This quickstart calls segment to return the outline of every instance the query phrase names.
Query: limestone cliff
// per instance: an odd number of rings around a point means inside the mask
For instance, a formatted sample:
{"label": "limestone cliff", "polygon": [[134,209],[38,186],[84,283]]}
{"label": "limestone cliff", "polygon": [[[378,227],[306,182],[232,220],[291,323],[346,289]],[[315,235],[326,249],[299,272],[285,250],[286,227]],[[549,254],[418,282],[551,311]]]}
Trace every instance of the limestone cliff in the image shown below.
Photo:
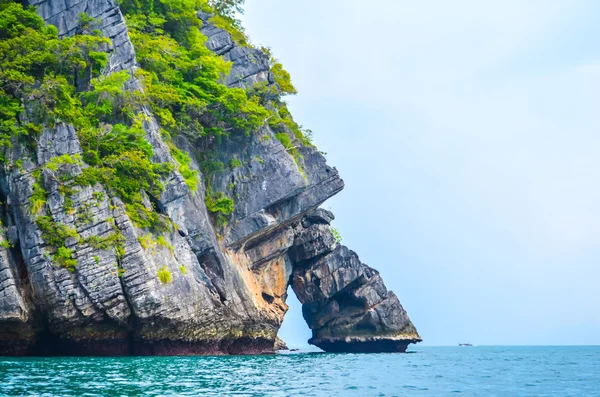
{"label": "limestone cliff", "polygon": [[[59,168],[48,166],[57,158],[84,154],[73,125],[62,123],[43,129],[36,148],[15,144],[9,156],[20,164],[1,173],[1,214],[7,243],[0,250],[0,355],[53,354],[234,354],[271,352],[287,308],[285,301],[289,285],[303,305],[303,314],[314,335],[309,342],[327,351],[404,351],[407,345],[421,340],[396,296],[387,290],[377,271],[362,263],[354,252],[336,242],[329,225],[334,215],[317,207],[343,189],[344,183],[318,150],[309,145],[296,148],[302,155],[293,157],[267,122],[253,134],[233,134],[218,145],[216,160],[229,165],[234,158],[242,166],[228,167],[213,174],[203,174],[198,154],[200,149],[183,137],[176,137],[173,142],[193,159],[190,167],[199,172],[201,179],[198,190],[192,190],[176,167],[163,176],[164,190],[157,196],[144,191],[147,207],[156,211],[174,225],[171,232],[161,234],[161,244],[143,242],[148,231],[133,222],[120,199],[100,184],[84,187],[75,186],[67,204],[59,172],[74,179],[88,166],[84,161],[65,164]],[[69,36],[78,30],[78,17],[82,12],[99,21],[98,29],[110,40],[109,61],[104,74],[136,70],[136,56],[121,10],[113,0],[31,0],[45,23],[56,25],[60,36]],[[276,87],[267,54],[255,48],[238,45],[226,31],[211,24],[210,14],[199,12],[207,48],[233,63],[231,73],[222,80],[225,85],[247,88],[259,82]],[[65,244],[74,254],[76,269],[72,271],[53,262],[54,250],[28,206],[38,183],[49,193],[43,216],[76,232],[77,237],[67,237]],[[143,126],[156,163],[176,163],[150,108],[142,107],[146,117]],[[228,191],[235,196],[235,208],[227,222],[217,222],[204,203],[208,186],[215,191]],[[104,241],[116,232],[122,237],[118,247],[93,242]],[[156,275],[166,268],[171,278],[167,283]],[[141,90],[141,84],[132,76],[130,90]]]}

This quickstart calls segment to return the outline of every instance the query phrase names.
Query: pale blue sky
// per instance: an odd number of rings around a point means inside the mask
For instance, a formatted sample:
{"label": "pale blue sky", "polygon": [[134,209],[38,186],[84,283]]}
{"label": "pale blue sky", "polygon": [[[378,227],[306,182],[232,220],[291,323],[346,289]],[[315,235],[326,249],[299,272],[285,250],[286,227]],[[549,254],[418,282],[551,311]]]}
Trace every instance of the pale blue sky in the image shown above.
{"label": "pale blue sky", "polygon": [[[359,254],[363,261],[380,270],[389,289],[395,291],[427,344],[434,345],[470,342],[477,344],[600,344],[600,47],[598,43],[600,2],[571,0],[433,1],[377,0],[247,0],[244,23],[253,43],[269,45],[291,74],[299,94],[288,99],[296,120],[314,131],[315,142],[346,180],[346,189],[324,205],[336,213],[335,226],[341,231],[345,243]],[[302,320],[298,302],[294,302],[281,334],[292,345],[303,345],[310,334]]]}

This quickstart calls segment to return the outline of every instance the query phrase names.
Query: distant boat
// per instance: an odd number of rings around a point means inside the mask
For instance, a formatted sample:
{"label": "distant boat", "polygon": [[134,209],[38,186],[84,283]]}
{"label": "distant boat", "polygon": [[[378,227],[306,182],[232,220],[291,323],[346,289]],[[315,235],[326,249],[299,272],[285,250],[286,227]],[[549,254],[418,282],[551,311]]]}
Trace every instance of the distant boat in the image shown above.
{"label": "distant boat", "polygon": [[474,346],[470,343],[459,343],[459,346],[466,347],[471,347]]}

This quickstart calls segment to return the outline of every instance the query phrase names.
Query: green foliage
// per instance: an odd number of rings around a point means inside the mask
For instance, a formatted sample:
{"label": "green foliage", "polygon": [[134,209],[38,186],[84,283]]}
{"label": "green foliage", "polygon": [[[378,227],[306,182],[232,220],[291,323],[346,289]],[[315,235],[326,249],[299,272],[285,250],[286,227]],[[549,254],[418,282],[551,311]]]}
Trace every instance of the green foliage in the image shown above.
{"label": "green foliage", "polygon": [[342,241],[342,237],[340,233],[337,229],[332,227],[331,230],[330,228],[332,234],[338,243],[341,243]]}
{"label": "green foliage", "polygon": [[155,247],[155,243],[151,233],[149,233],[144,236],[138,236],[138,241],[144,250]]}
{"label": "green foliage", "polygon": [[181,273],[185,275],[186,273],[187,275],[187,270],[185,266],[181,265],[180,268]]}
{"label": "green foliage", "polygon": [[261,51],[267,56],[269,57],[270,70],[276,84],[280,88],[278,93],[275,87],[269,86],[264,82],[258,83],[253,87],[253,93],[257,95],[277,101],[279,101],[281,95],[293,95],[297,94],[297,90],[293,85],[291,81],[291,75],[284,69],[282,64],[274,56],[271,49],[268,47],[261,47]]}
{"label": "green foliage", "polygon": [[165,237],[161,235],[162,236],[158,236],[156,243],[160,246],[162,246],[167,248],[170,250],[171,254],[174,254],[174,247],[167,241]]}
{"label": "green foliage", "polygon": [[102,125],[97,128],[84,129],[79,135],[82,146],[85,151],[84,158],[93,160],[95,166],[86,168],[74,179],[77,184],[83,186],[93,186],[97,184],[102,184],[116,194],[125,202],[128,213],[137,226],[145,228],[160,228],[160,216],[143,205],[143,199],[142,190],[158,197],[164,188],[161,178],[173,170],[173,165],[168,163],[153,163],[151,159],[153,155],[152,146],[145,140],[145,134],[141,127],[141,123],[139,119],[130,127],[121,124],[111,125]]}
{"label": "green foliage", "polygon": [[283,132],[275,135],[275,136],[282,144],[286,150],[292,157],[303,177],[306,178],[306,176],[303,169],[302,162],[304,158],[302,154],[298,150],[294,143],[288,134]]}
{"label": "green foliage", "polygon": [[86,151],[92,150],[97,153],[99,160],[104,161],[107,157],[118,155],[129,152],[141,152],[145,158],[151,158],[153,154],[152,146],[146,141],[144,130],[141,127],[141,121],[137,120],[139,122],[129,127],[122,124],[109,125],[104,124],[96,128],[92,128],[84,129],[79,135],[82,147]]}
{"label": "green foliage", "polygon": [[42,237],[47,244],[57,247],[64,246],[67,238],[80,238],[76,230],[68,226],[58,222],[54,222],[50,216],[37,216],[36,223],[38,227],[42,232]]}
{"label": "green foliage", "polygon": [[199,172],[190,168],[191,158],[185,153],[176,147],[173,143],[169,142],[170,152],[173,157],[178,164],[178,171],[183,177],[190,190],[194,192],[197,191],[199,180]]}
{"label": "green foliage", "polygon": [[92,28],[95,27],[100,22],[98,19],[91,17],[84,12],[83,12],[79,14],[79,21],[80,27],[83,31],[87,32],[96,31],[96,30]]}
{"label": "green foliage", "polygon": [[[46,163],[43,169],[53,179],[58,183],[57,189],[63,199],[63,207],[67,214],[73,214],[75,211],[72,196],[77,190],[69,183],[73,178],[70,172],[72,166],[82,166],[81,156],[77,154],[75,155],[65,154],[63,155],[54,157]],[[80,221],[85,222],[91,222],[92,216],[88,207],[89,203],[83,203],[83,212],[79,214]],[[32,202],[39,206],[40,200],[36,200]],[[35,185],[41,185],[40,181]],[[35,190],[39,187],[34,185]],[[36,206],[32,211],[38,208]]]}
{"label": "green foliage", "polygon": [[210,212],[215,216],[216,224],[220,226],[225,226],[227,223],[227,217],[232,214],[235,208],[234,201],[222,192],[218,192],[214,193],[209,185],[206,192],[205,201],[208,211]]}
{"label": "green foliage", "polygon": [[120,247],[124,247],[124,244],[126,240],[125,236],[119,231],[115,230],[106,237],[100,237],[95,235],[89,237],[85,239],[81,239],[79,243],[87,244],[96,249],[103,250],[114,249],[118,251]]}
{"label": "green foliage", "polygon": [[53,261],[57,264],[66,268],[71,272],[75,271],[77,265],[77,261],[73,257],[73,251],[65,246],[59,246],[57,250],[53,257]]}
{"label": "green foliage", "polygon": [[207,151],[209,152],[204,152],[199,155],[200,164],[203,172],[206,176],[217,174],[223,172],[225,169],[225,164],[217,159],[216,152],[212,151]]}
{"label": "green foliage", "polygon": [[138,240],[143,249],[147,250],[150,249],[154,249],[158,246],[166,247],[170,250],[171,254],[174,254],[174,248],[167,240],[164,236],[160,235],[155,240],[152,234],[149,233],[144,236],[138,236]]}
{"label": "green foliage", "polygon": [[58,190],[61,195],[63,199],[63,207],[67,214],[71,215],[75,213],[74,204],[74,200],[73,202],[72,196],[75,192],[75,190],[69,186],[65,184],[61,184],[58,186]]}
{"label": "green foliage", "polygon": [[[79,186],[102,185],[110,195],[120,197],[125,204],[125,210],[137,227],[159,231],[168,230],[167,219],[146,203],[154,203],[164,190],[163,179],[176,167],[192,191],[198,190],[199,173],[193,169],[190,157],[169,141],[171,136],[184,135],[205,150],[199,154],[201,167],[208,177],[224,170],[225,166],[214,153],[215,146],[232,133],[250,134],[268,122],[300,168],[301,156],[297,146],[311,144],[306,132],[293,121],[280,97],[282,93],[295,94],[288,72],[271,56],[272,73],[281,91],[265,85],[249,91],[225,86],[222,79],[230,72],[231,65],[205,47],[206,37],[200,33],[201,22],[197,15],[199,9],[213,14],[212,23],[228,31],[239,44],[247,45],[247,39],[236,17],[236,12],[241,12],[242,0],[121,0],[120,5],[126,17],[140,67],[136,72],[144,91],[126,89],[131,78],[130,72],[101,73],[107,64],[110,41],[97,30],[98,21],[84,14],[79,15],[79,34],[59,39],[55,27],[45,25],[33,8],[26,8],[14,1],[0,0],[0,162],[6,162],[6,151],[17,140],[34,150],[43,127],[66,123],[74,125],[83,150],[82,156],[60,156],[47,163],[43,170],[45,177],[57,179],[65,211],[75,213],[72,195]],[[152,161],[154,155],[143,128],[146,118],[140,110],[148,104],[164,129],[163,135],[177,164],[158,164]],[[224,224],[234,210],[234,201],[221,192],[213,193],[207,181],[206,205],[219,223]],[[47,200],[42,173],[38,169],[32,189],[29,210],[35,215],[42,213]],[[62,265],[70,267],[68,252],[63,249],[58,257]],[[77,217],[80,222],[90,222],[86,205]],[[75,165],[81,165],[82,172],[74,177],[68,172]],[[59,225],[47,217],[39,217],[42,224]],[[90,239],[88,244],[103,246],[109,242]],[[234,169],[243,165],[237,158],[228,163]],[[118,241],[111,241],[121,256],[124,249]],[[57,232],[46,231],[45,236],[53,239]],[[56,237],[55,248],[64,247]]]}
{"label": "green foliage", "polygon": [[173,282],[172,281],[172,275],[168,268],[164,265],[163,267],[159,269],[157,275],[161,283],[165,284]]}
{"label": "green foliage", "polygon": [[160,214],[153,210],[146,208],[143,204],[135,202],[137,203],[125,204],[126,212],[128,216],[136,226],[146,229],[150,229],[156,232],[168,230],[168,225]]}
{"label": "green foliage", "polygon": [[302,146],[313,146],[311,139],[312,132],[309,130],[304,130],[296,123],[292,119],[286,104],[282,102],[274,115],[269,122],[270,126],[276,131],[281,131],[275,134],[276,138],[280,141],[288,153],[291,155],[304,178],[306,178],[303,167],[303,161],[304,157],[298,148]]}
{"label": "green foliage", "polygon": [[104,180],[105,184],[115,191],[126,203],[134,203],[141,202],[141,191],[143,190],[157,196],[165,189],[161,181],[161,177],[169,173],[173,165],[164,163],[158,164],[153,163],[142,151],[135,150],[111,155],[106,157],[104,162],[106,166],[104,169],[112,174],[113,178],[109,180]]}
{"label": "green foliage", "polygon": [[232,18],[217,14],[208,21],[215,26],[226,31],[230,34],[232,38],[238,45],[245,46],[249,45],[247,38],[239,22]]}
{"label": "green foliage", "polygon": [[240,160],[236,158],[232,158],[230,161],[230,164],[229,164],[232,169],[234,169],[238,168],[242,166],[242,164]]}
{"label": "green foliage", "polygon": [[311,138],[312,133],[310,130],[304,129],[293,120],[286,104],[282,102],[280,103],[276,113],[269,121],[269,125],[276,131],[282,132],[287,131],[292,133],[295,141],[304,146],[313,146]]}
{"label": "green foliage", "polygon": [[219,14],[225,17],[233,19],[236,12],[242,14],[243,14],[243,6],[246,0],[209,0],[209,5],[215,9]]}
{"label": "green foliage", "polygon": [[207,208],[210,212],[225,215],[230,215],[234,210],[234,201],[221,192],[216,192],[218,193],[213,193],[206,197],[206,202]]}
{"label": "green foliage", "polygon": [[[74,94],[75,83],[83,83],[99,73],[106,64],[108,57],[101,49],[109,43],[108,39],[92,34],[84,34],[59,39],[55,26],[46,26],[33,8],[25,8],[18,2],[3,1],[0,5],[0,161],[6,161],[6,150],[12,146],[12,138],[36,138],[41,131],[40,125],[46,124],[51,126],[61,122],[75,122],[81,118],[80,103]],[[28,144],[34,144],[35,140],[26,139]],[[26,110],[23,101],[25,97],[28,105]]]}
{"label": "green foliage", "polygon": [[[66,240],[69,238],[77,239],[80,244],[86,244],[96,249],[103,250],[114,249],[118,259],[124,255],[124,248],[125,238],[121,232],[116,229],[106,237],[91,236],[84,239],[80,237],[76,230],[59,222],[55,222],[50,216],[38,216],[35,223],[42,232],[42,238],[47,244],[56,248],[56,251],[53,257],[53,262],[58,265],[65,267],[70,271],[75,271],[78,262],[73,258],[73,253],[72,249],[66,247]],[[99,264],[101,258],[94,256],[95,263]]]}
{"label": "green foliage", "polygon": [[101,191],[97,191],[92,194],[93,199],[99,202],[103,201],[105,197],[104,193]]}
{"label": "green foliage", "polygon": [[[250,98],[245,90],[238,88],[229,88],[220,83],[222,78],[230,72],[230,64],[214,54],[204,45],[206,39],[198,29],[201,23],[195,12],[200,9],[208,9],[206,1],[182,0],[177,1],[157,0],[123,0],[121,9],[125,12],[131,39],[136,49],[137,60],[141,67],[137,75],[143,83],[146,96],[161,124],[171,133],[184,134],[192,139],[225,135],[233,131],[251,133],[263,124],[269,113],[255,98]],[[225,16],[217,14],[215,23],[231,27],[233,22]]]}
{"label": "green foliage", "polygon": [[82,116],[79,109],[80,103],[74,96],[74,88],[64,76],[56,76],[51,74],[45,76],[39,85],[28,91],[27,95],[30,105],[27,113],[29,118],[39,124],[45,124],[52,127],[60,123],[77,123]]}
{"label": "green foliage", "polygon": [[136,91],[123,90],[125,85],[131,78],[129,71],[120,71],[107,75],[101,76],[91,81],[91,90],[79,93],[79,98],[85,105],[83,109],[86,118],[90,125],[95,126],[101,122],[108,123],[126,123],[135,118],[135,109],[143,100],[140,93]]}
{"label": "green foliage", "polygon": [[43,178],[41,170],[38,169],[33,172],[33,177],[36,179],[32,187],[32,194],[29,199],[30,206],[29,209],[30,214],[36,215],[40,213],[45,206],[47,201],[47,194],[43,187]]}
{"label": "green foliage", "polygon": [[13,248],[13,247],[8,240],[4,240],[4,239],[0,241],[0,247],[4,248],[5,249]]}
{"label": "green foliage", "polygon": [[294,148],[293,147],[291,139],[286,133],[282,132],[275,135],[275,136],[282,144],[286,150],[290,150]]}
{"label": "green foliage", "polygon": [[76,270],[77,262],[73,257],[73,251],[65,246],[67,238],[80,238],[76,230],[58,222],[54,222],[52,218],[48,216],[40,216],[35,220],[38,227],[42,232],[42,239],[48,244],[56,248],[56,251],[53,257],[53,262],[58,265],[65,267],[72,272]]}
{"label": "green foliage", "polygon": [[44,168],[51,171],[57,172],[62,166],[69,165],[82,165],[81,156],[77,154],[73,155],[69,154],[65,154],[63,155],[54,157],[49,161],[45,164]]}
{"label": "green foliage", "polygon": [[185,45],[190,46],[196,38],[192,37],[201,25],[201,22],[197,16],[196,12],[202,8],[207,6],[206,0],[121,0],[120,5],[123,14],[127,15],[129,20],[133,16],[139,16],[142,21],[146,20],[147,24],[137,26],[146,30],[150,30],[154,27],[160,28],[161,32],[167,34]]}
{"label": "green foliage", "polygon": [[[24,139],[33,148],[41,129],[33,125],[53,125],[67,121],[75,126],[84,151],[83,158],[66,155],[52,159],[44,168],[55,174],[62,166],[76,164],[84,160],[93,167],[86,168],[73,182],[83,186],[101,184],[123,199],[131,210],[140,210],[136,217],[142,226],[154,226],[160,220],[158,215],[149,215],[143,205],[142,190],[158,196],[164,188],[160,179],[173,168],[171,164],[156,164],[151,161],[153,154],[151,145],[147,142],[142,127],[143,119],[134,115],[145,98],[138,92],[123,89],[131,77],[125,70],[100,77],[100,70],[107,64],[108,55],[102,51],[110,41],[100,36],[94,28],[98,21],[80,14],[81,34],[59,40],[55,26],[46,26],[32,8],[24,9],[19,3],[3,1],[0,5],[0,120],[0,160],[4,161],[6,149],[11,147],[13,137]],[[40,213],[47,201],[41,178],[37,177],[30,200],[32,214]],[[69,213],[74,211],[70,188],[64,185],[59,187],[64,197],[64,206]],[[195,173],[185,169],[185,163],[183,169],[187,181],[192,181]],[[58,182],[65,183],[72,179],[67,175],[61,175]],[[84,90],[76,93],[75,86]],[[23,104],[23,99],[27,100],[27,108]],[[30,120],[26,124],[20,120]]]}
{"label": "green foliage", "polygon": [[282,64],[276,61],[271,67],[271,72],[277,85],[278,85],[283,93],[293,95],[298,93],[296,89],[291,82],[291,77],[289,73],[284,69]]}

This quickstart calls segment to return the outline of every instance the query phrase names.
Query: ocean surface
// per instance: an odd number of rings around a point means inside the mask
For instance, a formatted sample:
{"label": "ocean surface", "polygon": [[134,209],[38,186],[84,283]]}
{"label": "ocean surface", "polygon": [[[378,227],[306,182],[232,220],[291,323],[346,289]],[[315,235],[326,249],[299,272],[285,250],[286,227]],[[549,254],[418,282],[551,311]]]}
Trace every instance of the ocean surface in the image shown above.
{"label": "ocean surface", "polygon": [[0,358],[0,395],[7,396],[268,396],[544,396],[600,396],[600,347],[417,347],[407,354],[362,354],[291,353],[272,356],[201,357],[53,358]]}

